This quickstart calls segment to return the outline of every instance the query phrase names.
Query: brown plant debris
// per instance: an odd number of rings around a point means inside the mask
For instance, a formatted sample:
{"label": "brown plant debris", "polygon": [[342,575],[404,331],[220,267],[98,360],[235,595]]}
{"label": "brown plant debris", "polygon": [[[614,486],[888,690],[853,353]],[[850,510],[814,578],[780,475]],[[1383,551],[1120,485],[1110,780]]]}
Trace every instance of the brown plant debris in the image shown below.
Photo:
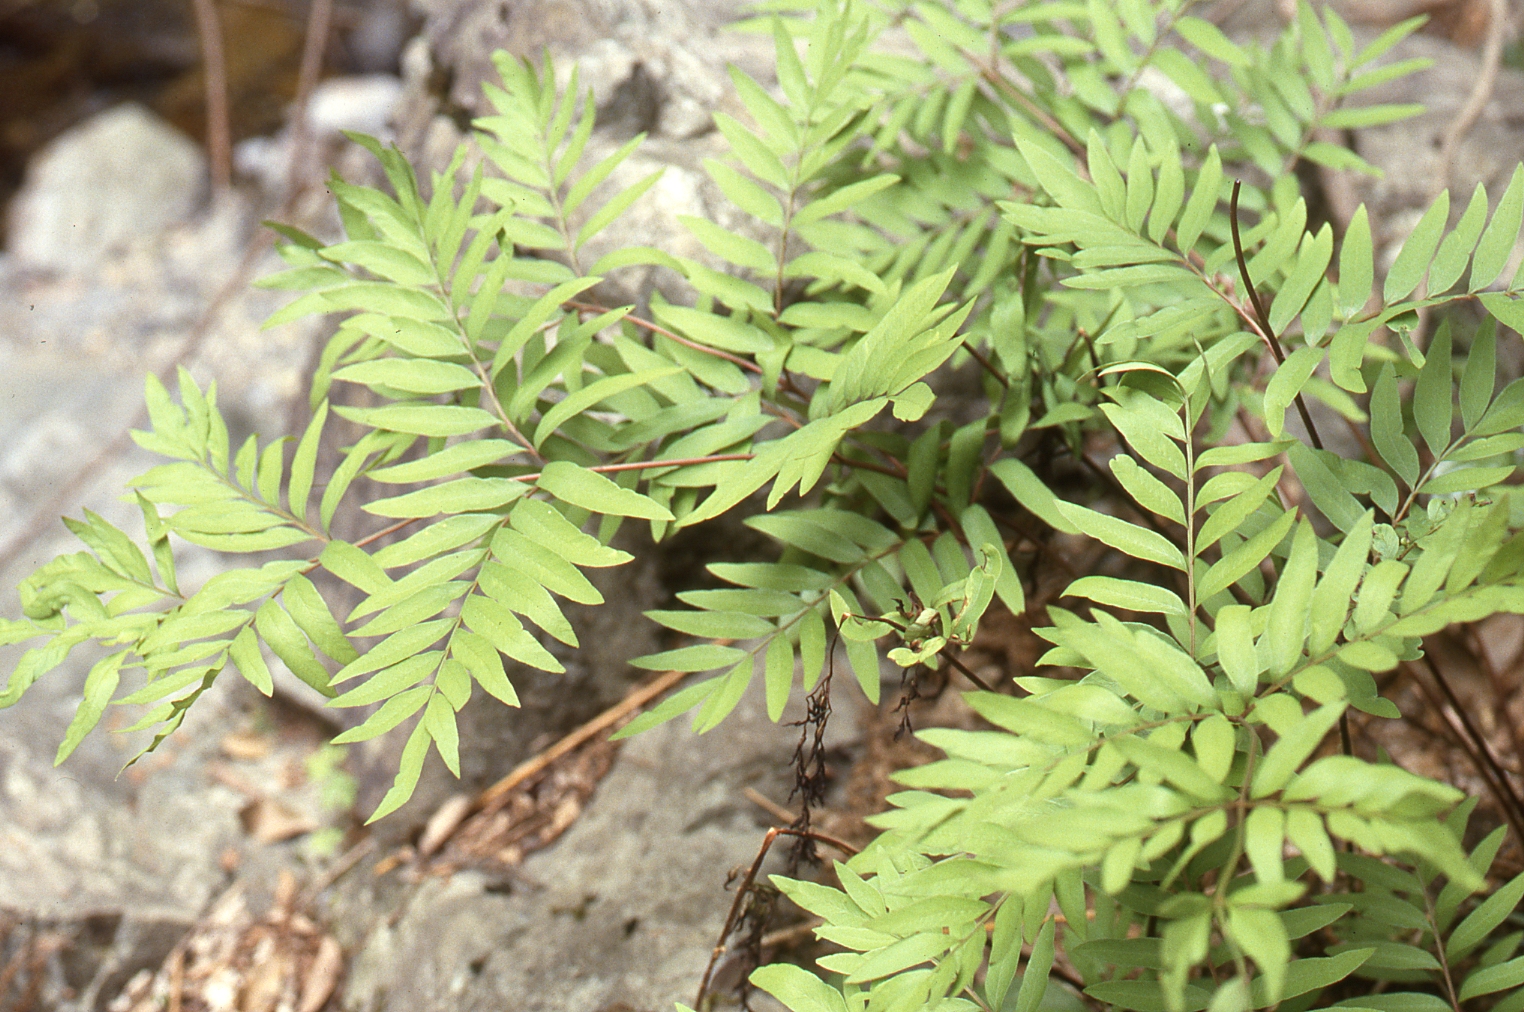
{"label": "brown plant debris", "polygon": [[19,916],[0,910],[0,1010],[7,1012],[33,1012],[46,980],[47,966],[51,958],[70,944],[67,935],[26,922]]}
{"label": "brown plant debris", "polygon": [[[492,799],[479,811],[461,819],[464,807],[456,798],[442,804],[429,828],[459,819],[451,833],[425,831],[418,850],[423,859],[438,851],[428,870],[434,874],[451,874],[463,868],[515,868],[527,854],[549,845],[572,825],[611,766],[620,746],[603,736],[588,741],[555,760],[508,791]],[[437,839],[447,834],[447,842]]]}
{"label": "brown plant debris", "polygon": [[514,869],[529,853],[549,845],[575,822],[598,784],[611,768],[619,746],[608,737],[687,676],[679,672],[668,672],[633,688],[623,699],[529,759],[475,797],[457,794],[444,801],[429,819],[417,843],[380,860],[373,869],[373,874],[382,875],[405,863],[429,861],[426,874],[449,875],[464,868]]}
{"label": "brown plant debris", "polygon": [[301,909],[295,877],[282,871],[271,907],[262,917],[254,915],[242,884],[234,885],[215,902],[209,912],[173,950],[157,973],[140,972],[108,1006],[110,1012],[320,1012],[330,1004],[343,973],[344,960],[341,946]]}

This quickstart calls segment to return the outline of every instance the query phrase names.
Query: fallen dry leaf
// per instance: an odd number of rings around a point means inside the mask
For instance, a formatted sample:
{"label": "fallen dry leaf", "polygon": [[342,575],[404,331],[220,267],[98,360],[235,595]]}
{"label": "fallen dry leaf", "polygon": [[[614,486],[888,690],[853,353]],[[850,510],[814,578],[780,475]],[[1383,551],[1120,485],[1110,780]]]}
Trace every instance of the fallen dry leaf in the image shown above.
{"label": "fallen dry leaf", "polygon": [[317,828],[315,821],[272,799],[265,798],[252,801],[241,810],[240,817],[245,831],[257,842],[263,844],[277,843],[311,832]]}
{"label": "fallen dry leaf", "polygon": [[318,1012],[327,1002],[334,990],[343,967],[342,950],[337,941],[331,936],[325,935],[320,941],[317,953],[302,982],[300,1001],[296,1012]]}
{"label": "fallen dry leaf", "polygon": [[280,953],[268,950],[265,954],[256,953],[254,966],[245,984],[240,1005],[241,1012],[273,1012],[285,987],[288,973],[287,962]]}
{"label": "fallen dry leaf", "polygon": [[250,910],[241,885],[235,885],[222,896],[154,975],[136,978],[107,1006],[110,1012],[319,1012],[332,1000],[344,970],[343,951],[336,940],[319,929],[304,902],[301,883],[286,869],[278,877],[270,909],[261,916]]}
{"label": "fallen dry leaf", "polygon": [[445,800],[430,818],[418,843],[418,853],[423,857],[431,856],[446,842],[468,815],[474,801],[471,795],[458,793]]}
{"label": "fallen dry leaf", "polygon": [[224,736],[220,743],[222,751],[231,759],[242,761],[256,761],[264,758],[270,753],[272,745],[270,736],[250,731],[239,731]]}

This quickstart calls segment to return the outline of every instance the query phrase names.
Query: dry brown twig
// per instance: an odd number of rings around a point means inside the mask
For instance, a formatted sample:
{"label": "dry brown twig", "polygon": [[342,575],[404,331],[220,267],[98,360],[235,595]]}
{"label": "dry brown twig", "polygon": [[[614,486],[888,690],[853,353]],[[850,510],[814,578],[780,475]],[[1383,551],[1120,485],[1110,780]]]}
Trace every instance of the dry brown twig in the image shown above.
{"label": "dry brown twig", "polygon": [[183,942],[171,952],[168,966],[170,981],[168,1000],[168,1012],[181,1012],[184,994],[185,974],[185,950]]}
{"label": "dry brown twig", "polygon": [[1489,0],[1487,33],[1483,44],[1480,70],[1466,101],[1446,129],[1442,138],[1438,163],[1430,189],[1431,200],[1450,185],[1450,177],[1461,142],[1477,122],[1493,94],[1500,71],[1509,20],[1508,0]]}
{"label": "dry brown twig", "polygon": [[478,810],[489,805],[548,767],[557,759],[576,749],[602,731],[612,727],[686,678],[686,672],[668,672],[630,692],[625,698],[570,733],[545,750],[518,765],[507,775],[483,791],[475,799],[473,809]]}
{"label": "dry brown twig", "polygon": [[292,143],[290,153],[288,189],[288,200],[294,200],[296,195],[301,192],[314,139],[308,112],[309,101],[321,75],[324,52],[331,32],[333,17],[333,0],[313,0],[308,19],[292,117]]}
{"label": "dry brown twig", "polygon": [[1431,677],[1426,679],[1417,673],[1418,666],[1409,662],[1407,666],[1414,683],[1428,700],[1436,713],[1455,737],[1456,742],[1487,785],[1498,807],[1518,838],[1524,839],[1524,807],[1507,774],[1493,754],[1486,740],[1469,716],[1467,711],[1432,658],[1424,654],[1423,666]]}
{"label": "dry brown twig", "polygon": [[232,146],[229,110],[228,83],[222,25],[214,0],[192,0],[192,4],[202,53],[206,112],[206,139],[214,194],[223,195],[231,186]]}
{"label": "dry brown twig", "polygon": [[750,801],[780,821],[791,824],[796,818],[796,814],[761,793],[752,787],[749,786],[743,789],[743,795]]}
{"label": "dry brown twig", "polygon": [[773,844],[781,836],[790,836],[809,839],[824,843],[850,856],[858,853],[858,849],[843,841],[819,832],[772,827],[768,829],[756,856],[738,885],[735,897],[701,980],[693,1006],[701,1012],[705,1007],[704,1003],[715,968],[727,948],[727,941],[739,922],[754,883],[763,863]]}
{"label": "dry brown twig", "polygon": [[1510,718],[1509,709],[1515,693],[1504,673],[1500,670],[1483,640],[1480,624],[1473,623],[1466,626],[1466,639],[1473,655],[1485,674],[1494,695],[1494,703],[1501,722],[1507,730],[1514,752],[1514,770],[1524,763],[1524,728]]}

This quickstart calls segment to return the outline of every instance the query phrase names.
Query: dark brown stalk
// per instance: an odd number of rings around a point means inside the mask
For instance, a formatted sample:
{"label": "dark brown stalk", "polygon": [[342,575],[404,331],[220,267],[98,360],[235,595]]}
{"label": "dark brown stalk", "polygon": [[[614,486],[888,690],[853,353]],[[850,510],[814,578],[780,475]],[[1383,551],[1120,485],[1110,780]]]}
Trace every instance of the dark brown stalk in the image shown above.
{"label": "dark brown stalk", "polygon": [[1486,673],[1494,694],[1496,711],[1503,717],[1502,721],[1509,733],[1514,750],[1514,768],[1519,769],[1524,760],[1524,729],[1507,717],[1508,709],[1513,694],[1502,673],[1497,668],[1482,638],[1479,625],[1473,624],[1466,627],[1473,654]]}
{"label": "dark brown stalk", "polygon": [[1467,711],[1427,652],[1423,658],[1423,663],[1442,695],[1456,715],[1464,734],[1462,745],[1482,775],[1493,789],[1500,806],[1518,838],[1524,841],[1524,805],[1484,737],[1472,721]]}
{"label": "dark brown stalk", "polygon": [[312,0],[306,28],[296,96],[293,107],[292,142],[289,185],[289,197],[293,199],[300,192],[314,139],[308,115],[309,100],[320,78],[324,55],[332,28],[333,0]]}
{"label": "dark brown stalk", "polygon": [[[1078,579],[1081,575],[1067,559],[1060,553],[1052,550],[1037,533],[1033,531],[1022,522],[1002,514],[998,514],[991,512],[991,516],[997,525],[1004,526],[1016,534],[1020,540],[1025,540],[1031,544],[1038,560],[1050,560],[1068,573],[1071,579]],[[1040,568],[1035,560],[1032,569],[1034,575]],[[1033,579],[1034,593],[1037,586],[1035,575]]]}
{"label": "dark brown stalk", "polygon": [[962,346],[979,365],[988,372],[1005,388],[1009,388],[1010,381],[989,359],[966,340],[962,342]]}
{"label": "dark brown stalk", "polygon": [[[1238,206],[1241,181],[1235,179],[1230,198],[1230,226],[1236,259],[1242,281],[1252,305],[1262,337],[1279,366],[1285,360],[1279,339],[1271,326],[1266,308],[1250,276],[1240,236]],[[1299,392],[1295,398],[1295,403],[1304,426],[1314,447],[1322,451],[1323,444],[1302,396]]]}
{"label": "dark brown stalk", "polygon": [[857,849],[843,841],[819,832],[773,827],[767,831],[757,854],[738,886],[735,897],[719,937],[704,971],[693,1006],[702,1012],[715,967],[727,948],[726,943],[740,918],[762,864],[776,839],[781,836],[803,837],[829,845],[850,856],[858,853]]}
{"label": "dark brown stalk", "polygon": [[221,22],[214,0],[192,0],[202,56],[206,113],[206,138],[213,190],[219,195],[227,191],[231,184],[231,131],[229,111],[227,73]]}
{"label": "dark brown stalk", "polygon": [[997,691],[950,653],[948,649],[944,648],[939,653],[947,662],[982,690],[992,692]]}

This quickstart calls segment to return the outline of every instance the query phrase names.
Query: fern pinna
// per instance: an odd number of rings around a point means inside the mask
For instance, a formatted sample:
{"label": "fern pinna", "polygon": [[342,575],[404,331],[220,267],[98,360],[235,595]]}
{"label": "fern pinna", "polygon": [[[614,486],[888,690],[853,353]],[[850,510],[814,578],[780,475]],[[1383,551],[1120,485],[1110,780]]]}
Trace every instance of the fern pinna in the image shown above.
{"label": "fern pinna", "polygon": [[[775,0],[739,27],[776,38],[777,88],[732,73],[749,121],[715,114],[731,156],[703,167],[748,228],[683,218],[709,262],[638,246],[591,255],[599,236],[657,181],[655,173],[612,195],[608,184],[641,137],[586,165],[595,103],[549,65],[503,57],[473,144],[424,186],[399,152],[356,136],[383,164],[391,193],[332,180],[346,236],[332,245],[282,225],[287,269],[262,284],[303,293],[269,322],[340,313],[312,383],[313,421],[299,438],[231,446],[213,387],[147,388],[152,425],[137,441],[171,460],[133,481],[149,550],[94,515],[68,523],[85,545],[28,578],[4,642],[31,642],[0,699],[7,706],[82,643],[104,645],[58,757],[61,762],[112,705],[142,706],[155,748],[227,666],[269,694],[272,656],[336,707],[374,708],[340,743],[406,733],[398,777],[372,820],[408,799],[430,748],[458,771],[457,712],[478,688],[512,706],[514,664],[554,671],[578,639],[559,602],[601,603],[584,571],[629,560],[612,542],[627,520],[644,521],[653,540],[732,511],[780,546],[777,559],[711,565],[720,583],[649,617],[688,640],[639,664],[702,675],[625,728],[628,735],[691,711],[698,732],[718,728],[759,674],[775,721],[797,689],[814,691],[838,648],[870,700],[880,694],[880,654],[906,671],[955,664],[990,609],[1028,614],[1031,551],[1053,532],[1095,539],[1131,567],[1077,577],[1039,619],[1044,666],[967,697],[981,729],[920,731],[947,758],[903,772],[872,847],[834,868],[837,886],[778,879],[838,951],[805,968],[764,966],[751,979],[797,1012],[1056,1008],[1058,976],[1093,1005],[1145,1011],[1524,1009],[1518,877],[1481,898],[1504,831],[1464,847],[1473,802],[1454,788],[1333,746],[1350,710],[1397,718],[1376,677],[1423,656],[1423,638],[1451,624],[1524,609],[1524,519],[1508,493],[1524,438],[1524,380],[1499,386],[1497,344],[1524,325],[1523,276],[1507,276],[1524,220],[1524,167],[1493,203],[1480,185],[1457,216],[1441,194],[1379,277],[1371,221],[1362,207],[1341,235],[1311,217],[1293,170],[1300,163],[1375,172],[1327,133],[1401,121],[1414,106],[1358,104],[1362,92],[1423,66],[1388,56],[1417,21],[1360,44],[1336,12],[1303,5],[1276,40],[1235,43],[1183,1]],[[605,307],[595,285],[628,269],[662,270],[690,299]],[[175,578],[175,539],[229,553],[279,553],[184,589]],[[1109,495],[1079,503],[1055,494],[1054,457],[1096,467]],[[364,431],[320,484],[316,448],[331,414]],[[337,615],[311,578],[319,568],[356,589],[360,604]],[[357,509],[376,518],[375,533],[351,542],[332,535],[334,516]],[[374,407],[331,406],[334,383],[366,387]],[[955,411],[940,377],[968,376]],[[1086,452],[1109,437],[1118,452],[1099,465]]]}

